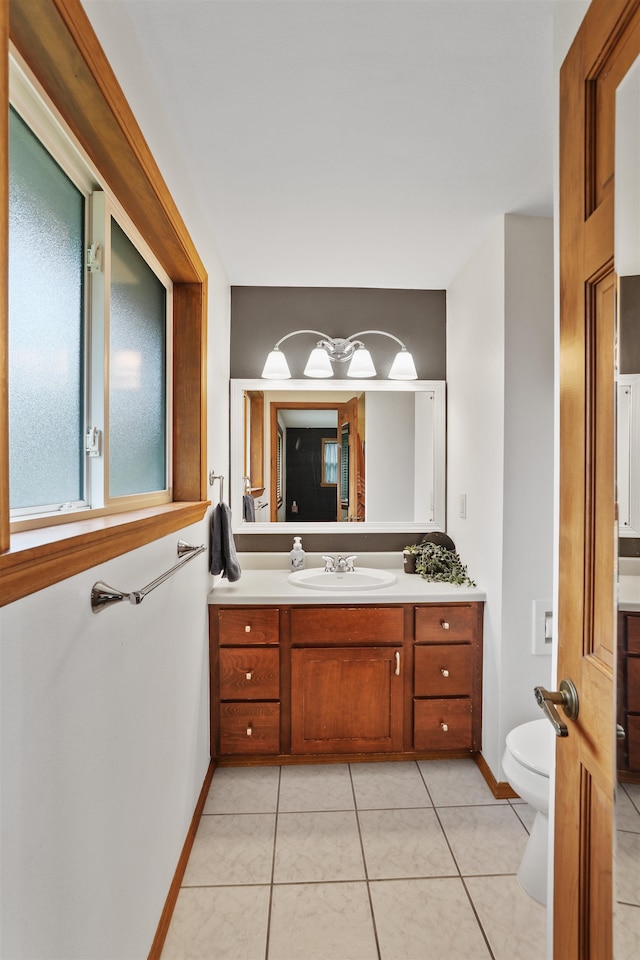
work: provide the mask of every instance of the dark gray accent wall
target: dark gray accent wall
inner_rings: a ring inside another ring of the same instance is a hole
[[[620,373],[625,374],[640,373],[640,276],[622,276],[619,281],[619,315],[620,319],[619,344],[619,365]],[[640,557],[640,538],[618,537],[619,555],[623,557]]]
[[[379,533],[363,533],[357,531],[357,524],[348,523],[349,531],[346,535],[302,533],[302,543],[306,552],[337,554],[375,552],[401,552],[406,545],[420,542],[425,534],[411,532]],[[275,534],[234,534],[236,546],[239,551],[250,553],[255,552],[271,552],[282,553],[284,557],[291,549],[294,535],[301,535],[292,523],[291,533]]]
[[[620,321],[620,334],[619,355],[620,373],[627,374],[636,374],[640,372],[640,276],[624,276],[619,279]]]
[[[267,355],[277,340],[287,333],[300,329],[314,329],[333,337],[346,337],[362,330],[379,329],[395,335],[404,342],[413,355],[419,379],[446,379],[446,294],[444,290],[405,290],[391,289],[265,287],[233,286],[231,290],[231,313],[230,374],[232,378],[259,378]],[[312,335],[293,337],[282,345],[294,379],[302,378],[304,366],[316,339]],[[380,379],[385,379],[398,347],[388,338],[372,335],[366,339]],[[346,377],[346,365],[334,364],[335,379]]]

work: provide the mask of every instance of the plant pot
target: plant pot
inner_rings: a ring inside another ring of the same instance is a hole
[[[404,552],[403,555],[404,568],[404,572],[408,574],[415,574],[416,572],[415,568],[416,562],[416,555],[411,553]]]

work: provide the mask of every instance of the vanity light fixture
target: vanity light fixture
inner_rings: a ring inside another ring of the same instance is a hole
[[[369,351],[359,337],[373,334],[385,336],[397,342],[401,348],[395,357],[387,378],[393,380],[417,380],[417,373],[412,356],[400,339],[393,335],[380,330],[368,330],[357,333],[346,338],[334,338],[316,330],[298,330],[287,334],[277,341],[273,349],[268,355],[262,374],[262,379],[282,380],[291,379],[291,374],[284,354],[280,349],[280,345],[289,338],[301,334],[312,334],[321,338],[311,352],[304,371],[305,376],[313,378],[328,378],[334,375],[332,362],[350,362],[347,372],[348,377],[363,379],[376,376],[376,370]]]

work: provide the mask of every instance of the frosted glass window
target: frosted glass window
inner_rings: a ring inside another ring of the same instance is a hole
[[[12,510],[81,501],[83,497],[83,287],[84,197],[12,108],[10,115],[9,247],[9,343],[10,503]]]
[[[114,497],[164,490],[166,486],[166,289],[114,219],[111,219],[110,395],[109,416],[109,494]]]
[[[322,485],[336,485],[338,476],[338,443],[337,439],[322,438]]]

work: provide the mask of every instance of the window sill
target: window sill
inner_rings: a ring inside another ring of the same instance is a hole
[[[6,605],[99,564],[163,537],[203,519],[209,501],[175,502],[119,514],[75,521],[64,524],[20,532],[12,535],[9,549],[0,555],[0,606]]]

